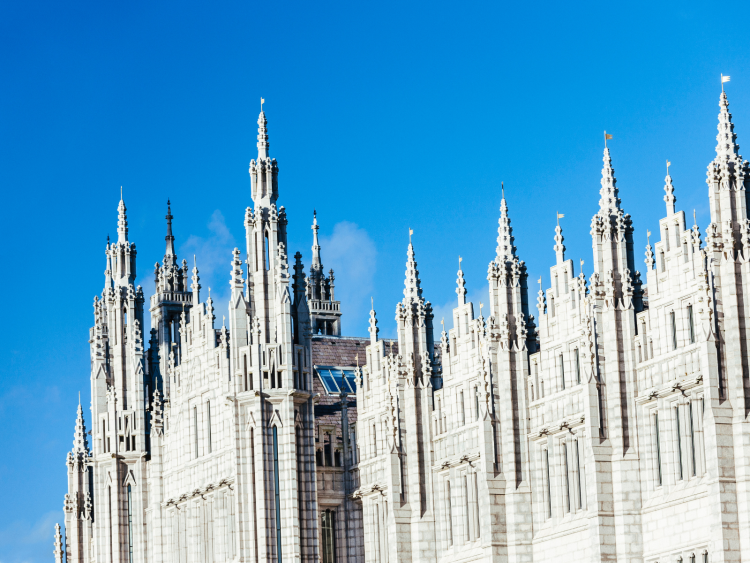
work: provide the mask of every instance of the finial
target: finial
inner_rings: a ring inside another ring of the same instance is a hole
[[[355,360],[357,368],[359,368],[358,357],[358,352],[355,356]]]
[[[123,189],[121,184],[121,201],[123,198]]]
[[[458,259],[459,265],[459,270],[461,269],[462,259],[463,258],[459,255]]]
[[[729,75],[725,76],[722,74],[721,73],[721,78],[722,92],[724,92],[724,83],[730,81],[730,77]]]
[[[196,268],[197,267],[196,256],[194,253],[194,268]]]
[[[479,305],[480,309],[480,318],[482,315],[483,303],[480,301]]]
[[[413,229],[409,228],[409,242],[410,246],[412,242],[411,238],[413,234]]]
[[[694,225],[697,225],[696,216],[696,211],[695,208],[693,213],[694,219]]]
[[[651,233],[648,229],[647,231],[647,244],[650,245],[650,237]]]
[[[223,315],[222,324],[222,328],[225,328],[225,319],[226,319],[225,315]]]
[[[374,301],[372,295],[371,298],[371,310],[374,310]]]
[[[584,260],[582,259],[580,259],[580,267],[582,273],[584,262]]]
[[[208,287],[209,299],[211,298],[210,293],[211,295],[211,288],[210,286]]]
[[[558,228],[560,226],[559,222],[559,218],[560,219],[565,217],[565,215],[558,212],[556,213],[557,219],[557,224]]]
[[[444,317],[441,320],[441,324],[444,332],[445,325],[444,321]]]
[[[540,291],[542,291],[542,277],[541,275],[538,281],[540,287]]]
[[[667,159],[666,161],[667,175],[669,175],[669,167],[671,164],[671,162]]]
[[[81,404],[80,395],[80,390],[78,393],[78,405],[80,408]]]
[[[606,150],[607,146],[607,140],[614,138],[612,134],[608,134],[605,129],[604,133],[605,147]]]
[[[505,182],[501,181],[501,185],[502,199],[505,199],[504,192],[504,183]]]
[[[263,105],[265,101],[263,97],[260,98],[261,112],[263,111]]]

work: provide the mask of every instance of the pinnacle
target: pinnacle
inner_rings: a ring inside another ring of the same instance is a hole
[[[617,213],[620,208],[620,200],[618,197],[618,190],[616,186],[616,179],[614,174],[614,170],[612,166],[609,148],[605,147],[604,152],[600,196],[600,215],[604,216]]]
[[[315,209],[314,214],[313,223],[311,227],[313,234],[313,244],[312,249],[313,253],[311,266],[313,270],[322,270],[321,256],[320,252],[321,248],[319,244],[318,233],[319,227],[317,221],[317,217]]]
[[[508,213],[508,208],[504,194],[504,184],[500,210],[501,214],[499,221],[496,254],[496,262],[503,263],[512,262],[515,258],[515,253],[516,247],[513,245],[514,239],[512,232],[511,222]]]
[[[127,209],[124,203],[122,196],[122,187],[121,189],[121,198],[119,202],[118,209],[118,243],[123,243],[128,241],[128,231],[127,214],[126,216]]]
[[[172,221],[173,217],[171,213],[171,203],[168,199],[168,209],[166,217],[167,223],[167,234],[165,238],[166,242],[165,263],[166,263],[169,257],[173,259],[176,257],[174,247],[174,237],[172,233]]]
[[[405,277],[404,304],[422,301],[422,295],[421,282],[419,278],[419,274],[415,257],[414,249],[412,243],[410,242],[408,247]]]
[[[718,130],[716,151],[717,157],[727,159],[731,157],[738,156],[739,147],[736,143],[736,135],[734,132],[734,125],[732,122],[732,116],[728,109],[729,103],[727,97],[726,92],[722,91],[720,98],[720,112],[718,116],[719,122],[717,128]]]
[[[81,453],[88,454],[87,437],[82,407],[80,403],[80,395],[79,397],[79,402],[77,411],[77,415],[72,452],[75,454]]]
[[[262,108],[257,121],[258,125],[257,146],[258,150],[258,161],[268,159],[269,153],[269,138],[267,130],[267,119],[265,113]]]

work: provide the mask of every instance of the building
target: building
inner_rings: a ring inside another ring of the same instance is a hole
[[[604,149],[599,208],[591,223],[594,274],[588,279],[566,258],[561,226],[555,227],[551,287],[539,289],[532,316],[526,268],[515,249],[507,200],[502,196],[496,251],[488,267],[487,305],[467,302],[464,275],[459,268],[452,327],[434,337],[432,307],[423,295],[413,244],[408,245],[403,299],[396,306],[397,341],[380,340],[375,310],[370,313],[369,338],[341,337],[341,305],[334,300],[334,275],[324,276],[315,216],[312,268],[306,279],[300,252],[289,274],[284,207],[278,207],[278,165],[269,156],[265,113],[259,115],[258,158],[250,163],[253,206],[245,213],[246,249],[234,251],[226,326],[216,328],[213,300],[201,301],[198,270],[176,260],[168,211],[167,252],[156,270],[156,294],[150,297],[151,331],[147,347],[142,336],[144,293],[135,285],[136,246],[129,242],[125,204],[120,201],[117,242],[108,244],[104,292],[94,301],[95,324],[91,331],[92,426],[89,443],[80,405],[69,459],[64,532],[56,531],[57,562],[176,563],[243,561],[365,562],[550,561],[684,562],[750,561],[750,376],[747,351],[750,329],[750,225],[746,187],[750,165],[739,156],[726,94],[722,90],[715,160],[709,164],[707,178],[711,216],[705,235],[678,210],[671,175],[665,176],[665,211],[656,243],[646,246],[645,277],[636,270],[632,219],[621,206],[609,149]]]

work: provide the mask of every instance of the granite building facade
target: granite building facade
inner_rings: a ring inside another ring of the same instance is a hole
[[[117,240],[106,246],[105,290],[94,301],[95,324],[90,333],[92,406],[88,432],[79,405],[73,450],[69,453],[64,530],[56,530],[55,556],[58,563],[177,563],[241,561],[359,562],[550,561],[684,562],[750,561],[750,377],[748,359],[750,304],[750,225],[746,187],[750,165],[740,157],[726,95],[722,90],[715,157],[707,172],[711,220],[704,233],[678,209],[671,175],[665,176],[665,213],[646,249],[644,275],[638,272],[632,220],[620,201],[610,150],[605,146],[597,212],[591,222],[593,273],[588,279],[566,254],[561,226],[556,226],[549,287],[540,282],[535,303],[530,301],[527,271],[515,248],[506,198],[502,194],[496,251],[488,266],[489,295],[479,305],[467,301],[464,274],[459,268],[453,316],[436,336],[432,308],[423,293],[413,244],[408,245],[403,299],[395,306],[396,340],[381,340],[375,311],[370,311],[369,338],[341,336],[341,304],[335,300],[333,271],[324,274],[315,216],[311,270],[306,277],[300,252],[289,269],[285,211],[279,200],[278,165],[270,156],[265,113],[258,118],[258,157],[250,163],[253,205],[245,211],[246,248],[234,251],[230,266],[231,297],[220,329],[211,296],[202,301],[198,268],[177,259],[168,211],[165,257],[154,269],[156,291],[149,299],[151,335],[143,335],[145,297],[136,279],[136,247],[129,239],[125,203],[119,202]]]

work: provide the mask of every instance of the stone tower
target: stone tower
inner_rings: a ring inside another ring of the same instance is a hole
[[[307,299],[310,312],[313,334],[319,334],[341,336],[341,303],[335,300],[334,289],[334,271],[330,268],[328,277],[326,277],[321,260],[321,249],[318,238],[318,230],[317,215],[315,211],[312,228],[313,232],[312,261],[307,286]]]

